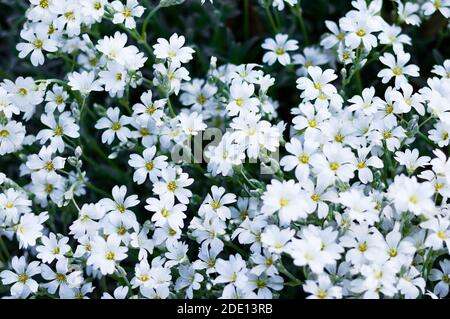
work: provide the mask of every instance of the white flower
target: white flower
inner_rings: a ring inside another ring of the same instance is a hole
[[[400,164],[406,166],[406,167],[408,174],[413,174],[416,169],[420,167],[422,167],[426,165],[429,165],[431,158],[427,156],[423,156],[419,157],[419,151],[416,149],[411,150],[406,148],[405,152],[396,151],[394,159],[395,158],[399,163]]]
[[[184,225],[183,221],[186,216],[184,213],[188,206],[181,204],[175,204],[175,198],[167,196],[161,199],[153,198],[148,198],[146,201],[148,205],[145,206],[145,209],[154,213],[152,217],[152,221],[154,221],[156,226],[159,227],[163,226],[167,223],[171,228],[176,229],[181,229]]]
[[[162,124],[162,118],[164,114],[164,108],[167,102],[166,99],[161,99],[153,101],[152,98],[152,93],[149,89],[149,91],[143,93],[140,98],[141,102],[134,105],[133,108],[133,114],[135,114],[147,121],[151,119],[155,120],[158,125]]]
[[[99,269],[103,275],[115,273],[114,272],[116,268],[116,263],[126,258],[127,254],[126,253],[128,249],[126,247],[120,246],[121,242],[120,238],[114,235],[110,235],[106,241],[100,236],[95,237],[92,246],[92,250],[91,254],[87,260],[87,265],[92,265],[95,269]]]
[[[276,60],[282,65],[286,65],[290,64],[291,60],[289,53],[286,51],[293,51],[298,49],[298,45],[296,40],[288,40],[288,35],[284,34],[277,34],[274,40],[270,38],[266,39],[262,45],[262,48],[269,51],[264,54],[263,58],[263,62],[270,65],[274,64]]]
[[[422,5],[422,9],[424,12],[424,14],[428,16],[431,15],[437,10],[446,18],[450,18],[450,1],[448,0],[428,0]]]
[[[102,143],[112,144],[116,136],[121,142],[125,142],[131,137],[131,133],[130,129],[125,126],[131,123],[131,118],[124,115],[120,116],[120,109],[117,107],[113,108],[108,108],[106,111],[106,116],[98,120],[95,126],[96,129],[108,129],[102,133]]]
[[[41,118],[41,122],[49,128],[41,130],[36,136],[36,140],[39,140],[41,144],[45,144],[50,139],[50,143],[49,147],[54,151],[64,152],[65,147],[65,143],[63,139],[64,135],[71,138],[77,138],[80,136],[79,131],[79,126],[76,124],[74,119],[69,111],[68,111],[61,114],[57,120],[55,118],[53,113],[42,114]]]
[[[56,272],[54,271],[48,266],[44,264],[41,267],[41,276],[46,280],[51,282],[43,284],[42,283],[42,287],[46,288],[50,294],[55,294],[59,287],[59,294],[60,296],[69,294],[72,288],[77,288],[81,285],[83,281],[82,272],[78,270],[72,271],[69,270],[69,264],[67,259],[61,259],[57,261],[55,268],[56,268]]]
[[[152,147],[145,149],[142,156],[135,154],[131,154],[128,162],[130,166],[136,169],[132,179],[138,184],[143,184],[148,176],[152,183],[156,183],[161,175],[161,170],[166,168],[168,164],[166,163],[167,157],[165,156],[155,156],[156,152],[156,147],[152,145]]]
[[[14,152],[20,148],[25,137],[26,132],[25,131],[25,127],[19,122],[14,121],[10,121],[5,124],[0,124],[0,156],[5,154]]]
[[[38,216],[34,214],[30,213],[24,214],[20,219],[19,223],[16,227],[16,234],[19,241],[19,248],[26,248],[29,246],[35,246],[36,240],[42,236],[42,231],[44,228],[42,224],[48,219],[48,215],[46,211]]]
[[[44,64],[44,58],[43,51],[52,52],[58,51],[57,50],[56,42],[51,39],[48,35],[48,31],[46,26],[41,24],[37,24],[34,28],[25,29],[21,31],[20,35],[26,42],[19,43],[16,47],[19,52],[19,58],[25,58],[31,51],[31,62],[34,66],[38,66]]]
[[[132,227],[136,227],[137,222],[135,214],[129,209],[139,204],[138,195],[131,195],[126,198],[127,190],[127,186],[113,186],[112,193],[113,199],[107,198],[103,199],[99,202],[108,213],[110,218],[117,217],[119,221],[124,222],[127,228]]]
[[[105,7],[108,2],[108,0],[82,0],[80,1],[82,8],[82,12],[86,17],[90,17],[91,18],[97,22],[100,22],[105,12]]]
[[[56,174],[56,171],[64,168],[65,164],[65,158],[58,156],[54,157],[53,155],[54,153],[52,148],[43,146],[39,152],[39,154],[33,154],[29,156],[27,161],[26,166],[31,170],[32,174]]]
[[[375,87],[371,87],[369,88],[365,88],[362,92],[362,96],[357,95],[348,100],[351,104],[348,109],[351,111],[355,111],[357,110],[361,111],[366,115],[372,115],[379,111],[382,107],[382,100],[378,97],[374,97],[375,93]]]
[[[402,51],[394,49],[396,57],[390,53],[386,53],[379,58],[380,62],[387,66],[388,68],[382,70],[378,73],[378,77],[382,78],[382,83],[388,83],[394,76],[395,80],[395,88],[400,88],[402,84],[407,84],[408,82],[406,76],[417,77],[419,76],[419,67],[412,64],[406,65],[410,59],[410,54]]]
[[[233,285],[236,287],[241,287],[245,285],[247,280],[246,272],[247,270],[245,262],[239,254],[234,255],[230,255],[228,260],[218,259],[216,262],[216,271],[220,275],[213,280],[215,285],[224,283],[229,285]]]
[[[53,113],[57,108],[59,112],[63,112],[66,105],[65,104],[69,96],[67,92],[64,89],[64,88],[58,85],[54,85],[51,92],[49,89],[46,94],[45,101],[47,102],[45,106],[45,112],[48,113]]]
[[[434,194],[434,187],[428,182],[421,183],[417,182],[417,178],[414,176],[410,178],[402,175],[395,177],[394,182],[389,186],[388,195],[393,201],[395,207],[399,212],[409,211],[417,215],[431,212],[434,208],[434,204],[431,198]]]
[[[353,160],[354,156],[350,149],[336,144],[325,144],[323,148],[323,154],[316,154],[310,159],[315,173],[320,183],[328,185],[333,184],[338,179],[344,182],[349,181],[354,175],[354,167],[350,164]]]
[[[280,164],[284,169],[286,171],[290,171],[295,168],[295,175],[298,181],[304,181],[309,177],[310,173],[311,157],[317,152],[319,145],[308,138],[303,145],[297,138],[292,138],[290,142],[285,145],[286,150],[292,155],[285,156],[281,159]]]
[[[82,73],[74,72],[68,75],[69,82],[67,83],[71,86],[72,90],[79,91],[84,95],[88,94],[92,91],[103,91],[103,88],[98,80],[95,80],[95,73],[91,71],[92,72],[83,71]]]
[[[450,222],[448,219],[444,219],[439,216],[435,217],[437,218],[432,218],[420,224],[421,227],[432,231],[433,232],[427,236],[425,243],[425,247],[430,247],[435,250],[443,248],[444,242],[448,250],[450,250],[450,228],[449,230]]]
[[[113,97],[117,95],[122,96],[126,85],[128,80],[128,76],[124,66],[118,63],[113,61],[108,61],[106,70],[99,72],[99,83],[104,86],[105,91],[106,91]]]
[[[330,59],[328,55],[323,52],[320,48],[312,47],[306,47],[301,54],[297,54],[293,55],[293,64],[297,65],[301,65],[301,67],[297,69],[296,74],[299,76],[306,76],[308,68],[314,66],[318,66],[326,64]]]
[[[153,185],[153,190],[157,195],[163,196],[176,197],[181,203],[185,204],[189,204],[189,199],[192,195],[191,191],[185,188],[193,183],[195,181],[186,173],[182,172],[178,174],[176,168],[172,167],[168,167],[163,169],[161,174],[162,179]]]
[[[331,281],[328,275],[322,274],[318,276],[317,282],[312,280],[307,280],[303,286],[303,290],[311,294],[307,299],[342,299],[342,288],[338,286],[334,286]]]
[[[189,47],[184,47],[185,41],[185,37],[181,35],[180,37],[176,32],[169,39],[169,41],[163,38],[157,38],[157,44],[153,45],[155,55],[158,59],[169,60],[171,65],[175,68],[180,67],[182,63],[186,63],[192,59],[192,55],[195,51]]]
[[[262,197],[263,201],[262,212],[265,214],[270,215],[277,212],[280,220],[280,225],[286,225],[292,221],[296,221],[307,216],[304,206],[303,194],[299,185],[292,180],[281,182],[272,178],[271,184],[267,185],[267,189]]]
[[[187,136],[194,136],[198,134],[198,132],[205,130],[207,126],[203,121],[203,115],[196,112],[194,112],[189,114],[185,113],[181,113],[178,117],[180,122],[179,125]]]
[[[400,1],[397,1],[397,12],[400,20],[403,21],[407,24],[415,25],[416,26],[420,25],[421,21],[420,17],[415,13],[417,13],[419,9],[419,5],[415,3],[410,2],[406,2],[405,4]]]
[[[394,52],[399,52],[403,51],[403,44],[411,45],[411,38],[405,34],[401,34],[402,29],[396,25],[392,25],[386,24],[382,32],[378,36],[381,44],[392,45],[394,49]]]
[[[285,247],[290,241],[293,237],[295,233],[293,229],[284,229],[282,230],[278,227],[274,225],[271,225],[266,227],[264,231],[261,235],[261,241],[264,246],[268,248],[269,252],[279,254],[283,252]]]
[[[227,191],[222,187],[218,187],[214,185],[211,188],[211,194],[208,194],[199,209],[199,215],[202,216],[206,215],[207,216],[213,215],[218,217],[222,220],[226,220],[231,218],[231,213],[230,208],[225,205],[227,205],[236,202],[236,195],[229,193],[224,193]]]
[[[345,44],[350,47],[354,49],[358,47],[362,44],[367,51],[369,51],[373,48],[377,46],[377,38],[372,33],[380,30],[381,26],[376,23],[366,15],[355,16],[341,18],[339,21],[339,25],[342,30],[346,32],[345,39]]]
[[[449,291],[449,283],[448,283],[450,276],[450,260],[446,259],[443,260],[439,262],[440,269],[442,270],[435,269],[431,269],[430,274],[430,280],[433,281],[438,281],[434,288],[434,293],[442,298],[447,296]]]
[[[36,247],[36,251],[38,252],[37,257],[42,260],[42,262],[50,264],[54,259],[59,260],[65,259],[65,254],[70,250],[70,246],[68,245],[69,237],[63,237],[59,238],[60,236],[57,237],[54,233],[50,233],[48,237],[43,235],[41,238],[42,245]]]
[[[115,11],[113,19],[113,23],[117,24],[124,22],[126,28],[130,29],[134,29],[136,27],[136,23],[134,17],[140,18],[144,12],[145,8],[142,6],[140,6],[137,0],[127,0],[126,5],[125,5],[120,1],[112,1],[111,5]]]
[[[230,88],[230,100],[226,107],[228,111],[230,116],[234,116],[239,114],[244,111],[257,112],[258,108],[257,106],[260,104],[259,99],[253,96],[255,88],[253,84],[249,84],[245,82],[241,82],[236,80],[231,83],[232,84]]]
[[[328,83],[337,79],[337,76],[332,69],[328,69],[324,71],[319,67],[312,66],[308,68],[308,73],[311,79],[304,77],[297,79],[297,88],[302,91],[301,96],[306,101],[318,100],[318,103],[327,101],[333,97],[337,92],[336,88],[332,84]],[[327,102],[324,106],[328,106]]]
[[[32,277],[40,273],[41,269],[38,262],[34,261],[28,264],[27,263],[24,256],[20,257],[14,256],[11,261],[11,265],[14,272],[7,270],[2,271],[0,275],[3,285],[8,285],[14,283],[11,288],[11,296],[18,298],[26,298],[32,293],[36,293],[38,289],[39,285]]]
[[[98,204],[84,204],[79,212],[78,218],[75,220],[69,228],[70,230],[70,234],[74,236],[74,238],[78,239],[85,235],[93,236],[100,227],[98,220],[100,220],[105,214],[105,209],[101,204],[97,203]]]

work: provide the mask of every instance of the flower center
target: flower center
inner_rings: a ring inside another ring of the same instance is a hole
[[[95,2],[94,5],[94,9],[96,10],[100,10],[102,8],[102,4],[99,2]]]
[[[117,231],[118,235],[122,236],[125,235],[126,231],[126,229],[122,226],[120,227],[119,227]]]
[[[177,189],[177,185],[175,181],[172,181],[168,183],[167,188],[169,191],[173,192]]]
[[[50,161],[45,164],[45,169],[50,172],[51,170],[52,172],[55,168],[54,165],[52,161]]]
[[[149,171],[153,170],[154,166],[153,162],[149,161],[151,162],[147,162],[145,165],[146,170]]]
[[[19,274],[18,277],[18,281],[23,284],[25,284],[27,281],[29,277],[28,276],[26,273],[21,273],[23,274]]]
[[[358,246],[358,250],[361,252],[363,252],[367,251],[368,247],[366,243],[364,243],[366,242],[362,243]]]
[[[119,204],[118,206],[117,204],[117,209],[120,213],[124,213],[126,210],[125,206],[123,204]]]
[[[152,115],[156,110],[156,109],[152,103],[150,106],[148,106],[146,110],[147,114]]]
[[[125,18],[129,18],[132,17],[132,11],[127,7],[125,7],[122,13]]]
[[[388,253],[390,257],[396,257],[398,253],[397,250],[398,249],[392,248],[390,249],[389,249]]]
[[[358,169],[361,169],[366,168],[366,163],[364,162],[359,162],[357,166]]]
[[[69,11],[65,13],[64,16],[67,20],[75,20],[75,15],[73,11]]]
[[[115,77],[116,81],[122,81],[123,76],[122,73],[116,73]]]
[[[279,48],[276,48],[275,53],[278,55],[282,55],[286,53],[286,52],[284,48],[277,47]]]
[[[447,236],[444,232],[440,231],[436,233],[438,234],[437,235],[441,240],[445,240],[447,237]]]
[[[110,251],[105,255],[105,257],[106,259],[111,261],[112,260],[116,259],[115,258],[115,253]]]
[[[41,49],[43,46],[43,41],[39,39],[36,39],[33,44],[34,44],[35,49]]]
[[[7,204],[6,202],[5,208],[10,209],[14,207],[14,206],[12,202],[8,202]]]
[[[120,130],[122,126],[120,122],[116,122],[112,123],[111,129],[114,131],[116,131]]]
[[[168,210],[164,208],[164,209],[161,210],[161,215],[165,218],[167,218],[169,215],[169,210]]]
[[[392,70],[395,76],[399,76],[403,74],[401,73],[403,73],[401,68],[397,67],[394,67],[393,70]]]
[[[336,162],[331,162],[329,166],[332,171],[337,171],[339,169],[340,165],[340,164]]]
[[[54,247],[56,248],[52,249],[52,253],[55,255],[58,255],[60,252],[60,248],[58,247]]]
[[[46,9],[50,6],[49,5],[48,0],[40,0],[39,5],[41,8]]]
[[[308,121],[308,123],[309,127],[313,128],[317,127],[317,121],[313,119],[313,120]]]
[[[317,297],[320,299],[325,299],[327,297],[327,293],[325,291],[321,290],[319,290],[317,294]]]
[[[366,31],[362,29],[360,29],[356,32],[357,36],[362,37],[364,37],[366,35]]]
[[[62,127],[58,125],[58,126],[55,127],[54,132],[56,136],[62,136],[64,132],[63,128]]]
[[[320,195],[316,194],[318,193],[313,193],[315,194],[311,195],[311,199],[315,202],[319,202],[320,200]]]
[[[383,138],[386,139],[388,139],[392,137],[392,136],[391,132],[387,131],[386,130],[383,134]]]
[[[0,137],[5,138],[9,137],[10,134],[8,130],[4,129],[0,130]]]
[[[141,128],[139,131],[142,136],[148,136],[149,134],[149,130],[146,128]]]
[[[241,98],[237,98],[235,101],[236,105],[240,107],[243,106],[244,102],[245,101]]]
[[[279,200],[279,204],[282,208],[287,206],[289,202],[289,200],[284,198],[282,198]]]
[[[55,97],[55,101],[57,104],[61,104],[64,103],[64,97],[60,95],[59,95]]]
[[[411,197],[410,195],[409,202],[413,204],[417,204],[418,200],[417,196],[413,195]]]
[[[49,184],[48,183],[45,187],[45,191],[49,194],[53,192],[53,185]]]
[[[314,88],[317,90],[321,90],[322,86],[322,84],[320,83],[314,83]]]
[[[199,95],[197,98],[197,102],[201,105],[205,104],[206,100],[206,97],[203,95]]]
[[[26,96],[28,94],[28,90],[25,88],[19,88],[18,90],[18,94],[22,96]]]
[[[345,137],[340,133],[338,133],[335,137],[335,141],[339,143],[342,143],[343,142]]]
[[[211,207],[214,209],[217,209],[221,207],[221,206],[220,202],[216,201],[214,201],[211,203]]]
[[[61,273],[57,273],[56,276],[56,280],[61,283],[64,283],[66,280],[66,275]]]
[[[306,164],[309,163],[309,159],[310,159],[309,155],[305,154],[303,154],[299,156],[298,159],[302,164]]]

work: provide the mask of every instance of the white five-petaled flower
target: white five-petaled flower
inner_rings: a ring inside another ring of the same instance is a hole
[[[283,65],[287,65],[291,63],[291,59],[288,51],[293,51],[298,49],[298,45],[296,40],[288,40],[288,35],[284,34],[278,34],[275,36],[275,40],[271,38],[266,39],[262,45],[262,48],[269,51],[264,54],[263,58],[263,62],[272,65],[277,61]]]

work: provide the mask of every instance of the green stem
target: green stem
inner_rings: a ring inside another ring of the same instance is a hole
[[[308,45],[309,43],[309,39],[308,34],[304,21],[303,15],[303,11],[300,5],[300,2],[298,2],[292,9],[294,13],[298,20],[300,28],[302,32],[304,39],[305,44]]]
[[[278,30],[269,7],[270,5],[268,1],[266,0],[264,0],[264,7],[272,28],[275,33],[278,33]]]
[[[161,8],[159,3],[157,6],[153,8],[145,18],[142,26],[141,33],[141,39],[144,41],[148,40],[147,39],[147,27],[150,20],[153,15]]]
[[[280,261],[278,265],[278,270],[283,274],[288,277],[291,281],[292,282],[286,283],[286,285],[291,286],[298,286],[302,284],[302,281],[297,278],[287,270],[280,259]]]

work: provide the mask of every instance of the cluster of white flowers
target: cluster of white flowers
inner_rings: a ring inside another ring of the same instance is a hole
[[[19,77],[0,81],[0,152],[18,171],[0,170],[0,279],[14,298],[46,296],[65,298],[277,298],[288,285],[310,298],[391,298],[446,297],[450,289],[450,160],[446,154],[450,139],[450,60],[434,67],[423,88],[413,81],[421,72],[410,53],[412,39],[401,30],[404,24],[415,27],[434,12],[450,18],[450,0],[395,1],[396,24],[389,24],[380,14],[383,0],[352,0],[353,9],[337,22],[325,21],[330,32],[322,36],[319,46],[307,46],[280,33],[264,41],[262,62],[272,67],[256,64],[219,64],[213,56],[205,78],[191,78],[188,63],[195,58],[195,50],[185,43],[185,37],[175,33],[168,39],[158,38],[153,46],[147,43],[146,21],[168,1],[151,10],[136,0],[31,0],[17,49],[21,59],[29,56],[34,67],[44,64],[46,59],[65,59],[73,67],[64,79],[38,79]],[[295,72],[299,105],[290,109],[292,120],[289,124],[279,120],[279,102],[270,97],[269,90],[277,84],[275,62]],[[378,85],[359,88],[359,94],[348,96],[351,84],[360,79],[364,66],[378,63]],[[118,183],[111,189],[105,189],[102,180],[89,179],[89,171],[100,170],[99,161],[105,163],[109,177]],[[196,160],[195,139],[220,134],[219,138],[200,152],[208,163]],[[121,29],[105,36],[89,31],[102,20]],[[300,9],[297,0],[262,1],[281,11],[285,6]],[[132,102],[130,91],[138,92],[139,101]],[[86,148],[97,150],[95,159],[85,152]],[[144,73],[145,68],[153,70],[151,80]],[[184,153],[176,159],[175,149]]]

